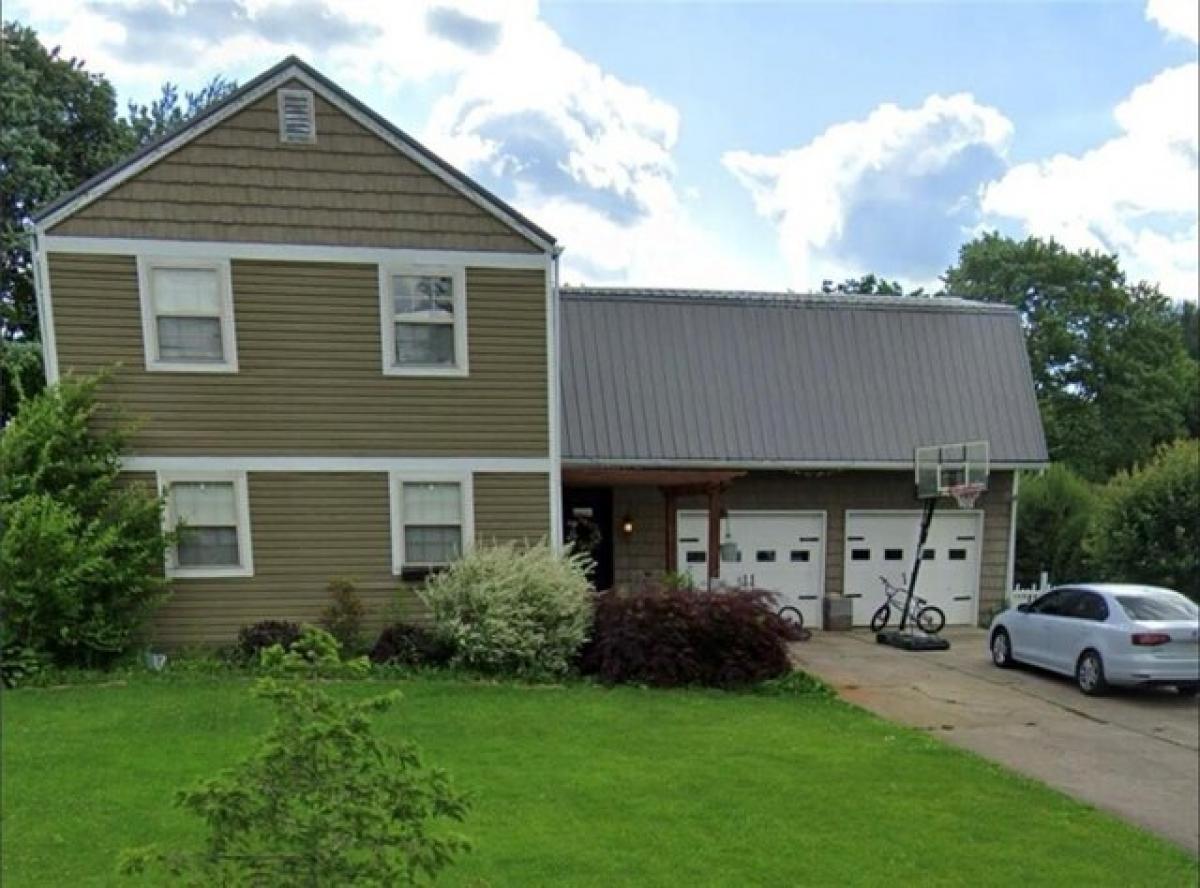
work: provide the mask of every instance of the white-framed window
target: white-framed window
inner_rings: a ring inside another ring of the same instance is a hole
[[[168,529],[176,531],[177,539],[167,556],[166,570],[169,577],[247,577],[253,575],[253,566],[247,477],[245,472],[179,473],[159,473],[158,482],[160,494],[166,498],[165,520]]]
[[[389,476],[393,562],[393,571],[397,576],[409,571],[423,571],[446,566],[458,558],[473,543],[473,492],[470,474],[416,474],[391,472]]]
[[[463,267],[407,266],[381,266],[379,274],[383,371],[385,375],[409,376],[466,376],[468,371],[465,272]]]
[[[138,272],[146,369],[157,371],[196,372],[237,372],[237,356],[230,267],[228,259],[178,259],[138,257]]]

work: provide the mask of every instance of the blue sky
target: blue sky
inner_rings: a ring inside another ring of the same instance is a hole
[[[191,88],[217,72],[243,80],[293,51],[525,211],[565,243],[565,277],[576,282],[811,289],[827,279],[873,272],[915,284],[933,285],[962,242],[983,228],[1056,237],[1069,245],[1116,251],[1133,277],[1158,281],[1173,297],[1197,299],[1197,0],[1106,0],[1102,2],[915,2],[635,3],[427,0],[385,4],[354,0],[203,0],[188,2],[64,0],[7,6],[6,10],[112,78],[122,96],[147,100],[164,78]]]

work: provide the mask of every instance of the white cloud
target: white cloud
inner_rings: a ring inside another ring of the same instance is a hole
[[[1113,112],[1122,133],[1080,156],[1061,154],[1041,161],[1017,165],[985,190],[983,207],[987,214],[1019,220],[1031,234],[1055,238],[1071,249],[1092,249],[1118,253],[1129,277],[1159,282],[1169,296],[1194,300],[1197,296],[1198,212],[1198,84],[1200,66],[1193,63],[1165,70],[1150,81],[1137,87]]]
[[[745,265],[715,235],[693,222],[677,182],[673,155],[680,128],[679,111],[640,86],[622,81],[567,46],[540,17],[536,0],[408,0],[386,3],[375,0],[64,0],[19,8],[16,17],[37,27],[44,41],[86,58],[90,69],[104,72],[127,93],[145,101],[168,79],[194,86],[181,71],[181,58],[203,59],[205,71],[246,79],[291,52],[310,60],[353,91],[396,95],[407,86],[439,77],[449,84],[419,136],[436,152],[486,183],[565,244],[564,275],[572,281],[729,285],[763,284],[742,274]]]
[[[1147,19],[1152,21],[1169,34],[1196,43],[1200,37],[1200,7],[1195,0],[1148,0],[1145,12]]]
[[[736,150],[724,156],[725,166],[749,189],[759,213],[775,222],[794,287],[803,288],[871,271],[914,284],[926,283],[953,259],[952,251],[977,218],[977,188],[1000,170],[1013,126],[1003,114],[965,94],[929,97],[920,107],[908,109],[882,104],[861,120],[836,124],[802,147],[767,156]]]

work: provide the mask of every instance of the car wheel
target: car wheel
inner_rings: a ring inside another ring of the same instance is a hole
[[[1014,663],[1012,655],[1011,641],[1006,629],[1000,628],[993,633],[990,645],[993,663],[998,667],[1003,668],[1011,667]]]
[[[1087,650],[1080,657],[1076,666],[1076,678],[1077,684],[1083,693],[1090,696],[1098,696],[1107,692],[1108,686],[1104,673],[1103,663],[1099,654],[1093,650]]]
[[[1186,683],[1175,686],[1177,691],[1181,696],[1195,697],[1200,693],[1200,683]]]

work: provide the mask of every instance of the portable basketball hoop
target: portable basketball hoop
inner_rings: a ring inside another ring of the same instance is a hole
[[[882,631],[876,634],[877,641],[907,650],[945,650],[951,646],[947,640],[920,632],[915,620],[910,619],[911,605],[916,589],[922,562],[922,555],[939,499],[952,498],[959,508],[972,508],[987,488],[989,473],[989,446],[987,440],[917,447],[914,456],[916,496],[924,505],[915,553],[899,629]]]

